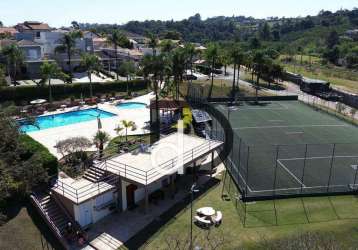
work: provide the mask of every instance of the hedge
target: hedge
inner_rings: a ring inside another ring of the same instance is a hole
[[[47,86],[40,87],[36,86],[18,86],[16,87],[6,87],[0,88],[0,102],[9,101],[13,101],[17,102],[24,101],[29,101],[40,98],[48,99],[49,90]],[[89,97],[89,83],[73,83],[71,84],[66,84],[52,85],[52,94],[54,99],[58,99],[66,97],[74,96],[78,98],[82,95],[84,97]],[[99,83],[92,83],[93,91],[94,95],[107,93],[114,92],[127,92],[127,83],[124,81],[115,81],[117,82]],[[134,80],[129,82],[129,90],[133,92],[134,91],[138,91],[146,89],[147,85],[147,81],[143,80]]]
[[[41,144],[33,139],[29,136],[25,134],[20,136],[20,140],[23,144],[27,152],[27,154],[32,155],[35,153],[39,154],[42,161],[43,168],[46,169],[49,176],[53,176],[57,174],[58,172],[58,162],[57,158],[50,153],[47,148],[46,148]]]

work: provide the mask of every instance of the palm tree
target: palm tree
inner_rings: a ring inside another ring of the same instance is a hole
[[[152,48],[152,53],[153,51],[152,55],[155,56],[156,56],[156,49],[159,43],[158,39],[155,35],[151,33],[150,35],[149,33],[149,39],[150,39],[149,43],[149,47]]]
[[[191,76],[194,76],[193,75],[193,62],[194,58],[197,53],[197,50],[196,50],[194,45],[190,43],[186,44],[184,48],[186,52],[186,53],[188,56],[188,62],[190,66]],[[192,77],[190,78],[190,83],[192,83]]]
[[[65,34],[64,35],[59,41],[60,45],[55,50],[56,53],[66,53],[68,62],[67,63],[69,68],[70,76],[70,82],[72,83],[73,72],[72,65],[72,56],[76,51],[76,40],[82,37],[83,36],[81,31],[77,30],[76,31],[72,31]]]
[[[233,96],[235,96],[236,90],[239,90],[240,72],[241,65],[245,64],[244,63],[245,55],[240,49],[240,48],[235,47],[231,52],[231,59],[234,64],[234,74],[232,88]],[[237,71],[237,79],[236,76],[236,69]]]
[[[136,128],[136,126],[134,122],[132,121],[122,120],[121,122],[125,130],[125,134],[126,142],[128,141],[128,130],[129,128],[134,129]]]
[[[232,52],[225,49],[221,49],[220,52],[220,57],[219,59],[220,61],[224,67],[224,74],[226,77],[227,73],[227,67],[232,61],[232,56],[230,52]]]
[[[110,136],[106,132],[99,130],[96,134],[93,139],[94,144],[95,144],[99,151],[99,159],[102,159],[103,155],[104,144],[108,142],[110,140]]]
[[[265,67],[269,67],[269,65],[271,61],[264,53],[263,51],[259,50],[260,51],[256,51],[253,57],[253,63],[254,67],[253,69],[255,73],[257,78],[255,86],[255,95],[256,99],[255,103],[258,103],[258,91],[260,87],[259,81],[262,74],[265,70]]]
[[[134,63],[131,61],[126,61],[128,62],[123,62],[120,66],[118,71],[121,75],[126,76],[127,80],[126,82],[127,86],[127,93],[128,97],[130,95],[129,86],[129,77],[133,76],[134,75],[136,71],[136,67]]]
[[[182,77],[185,69],[186,59],[186,55],[185,50],[181,49],[182,48],[177,48],[177,49],[173,51],[172,60],[172,69],[174,77],[175,90],[175,99],[178,100],[179,98],[179,84],[182,80]]]
[[[205,53],[207,59],[211,64],[211,70],[210,68],[211,76],[211,83],[208,95],[209,100],[211,98],[213,89],[214,81],[214,72],[216,61],[218,57],[218,48],[217,44],[213,43],[210,43]]]
[[[161,52],[164,53],[170,53],[175,47],[174,43],[170,40],[162,40],[159,45],[161,49]]]
[[[159,98],[158,81],[158,77],[162,74],[164,65],[163,60],[163,56],[161,55],[159,56],[145,55],[141,63],[142,64],[144,76],[147,78],[150,74],[152,74],[152,78],[151,80],[153,84],[153,88],[155,95],[155,114],[156,120],[153,125],[154,125],[155,134],[155,140],[159,139],[160,128],[159,117],[159,103],[158,105]]]
[[[90,95],[91,99],[93,97],[92,78],[92,74],[99,71],[100,64],[99,59],[96,55],[92,54],[84,53],[81,57],[81,65],[86,69],[90,83]]]
[[[24,56],[22,51],[17,45],[13,44],[8,46],[7,46],[2,49],[2,53],[5,57],[7,61],[7,70],[8,74],[11,78],[12,81],[14,85],[16,85],[17,71],[18,73],[19,67],[23,64],[24,58]]]
[[[40,67],[41,75],[44,81],[48,80],[49,98],[49,102],[52,103],[52,92],[51,79],[56,76],[58,76],[62,73],[60,68],[59,67],[56,62],[49,62],[45,61]]]
[[[110,45],[114,46],[115,56],[115,65],[117,81],[119,79],[118,66],[117,68],[118,62],[118,47],[127,48],[131,47],[130,46],[130,42],[126,36],[121,32],[118,30],[113,30],[111,34],[107,37],[107,41]]]

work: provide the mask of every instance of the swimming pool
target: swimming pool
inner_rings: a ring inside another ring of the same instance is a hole
[[[119,109],[126,110],[137,109],[141,109],[146,108],[147,105],[145,103],[133,102],[128,102],[126,103],[121,103],[116,106]]]
[[[94,108],[92,109],[80,110],[57,114],[52,115],[40,116],[36,118],[36,122],[39,128],[32,125],[26,124],[26,121],[19,121],[20,125],[20,130],[25,133],[37,131],[51,128],[69,125],[89,121],[96,120],[98,116],[102,119],[112,117],[116,115],[99,109]]]

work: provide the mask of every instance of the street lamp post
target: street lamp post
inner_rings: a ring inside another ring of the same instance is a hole
[[[191,188],[190,190],[191,196],[191,204],[190,221],[190,248],[188,249],[193,249],[193,241],[192,243],[193,239],[193,234],[192,236],[193,232],[193,203],[194,193],[200,192],[198,191],[200,190],[196,189],[196,183],[194,183]]]

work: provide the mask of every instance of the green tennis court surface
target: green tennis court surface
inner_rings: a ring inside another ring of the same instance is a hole
[[[252,198],[259,197],[271,197],[281,195],[302,195],[328,193],[351,192],[358,189],[358,128],[338,118],[312,108],[296,101],[280,101],[276,102],[263,102],[259,105],[251,105],[246,103],[234,108],[229,108],[223,104],[218,104],[216,108],[228,117],[235,133],[233,149],[228,160],[229,169],[246,197]]]

